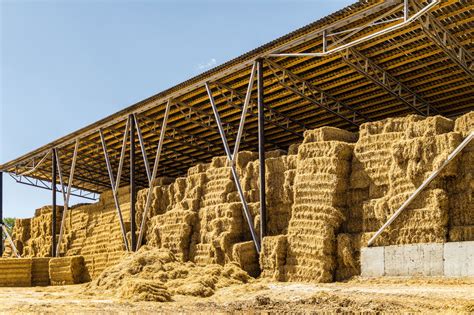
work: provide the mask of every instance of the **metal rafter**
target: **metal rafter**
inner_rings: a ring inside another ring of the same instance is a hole
[[[291,133],[301,138],[303,137],[302,133],[289,129],[290,124],[295,123],[302,127],[304,132],[307,128],[304,124],[284,114],[283,114],[267,105],[263,105],[265,109],[269,110],[269,115],[265,115],[265,121],[281,129]],[[222,95],[226,95],[224,89],[230,92],[230,96],[228,96],[228,105],[240,110],[240,106],[236,105],[235,102],[244,103],[245,101],[245,95],[226,84],[222,83],[218,81],[212,83],[217,86]],[[249,113],[253,118],[258,118],[258,114],[255,112],[257,108],[255,99],[250,99],[250,109]]]
[[[334,97],[303,78],[293,73],[270,59],[265,60],[273,74],[278,80],[279,84],[315,105],[327,111],[349,123],[356,126],[359,126],[361,122],[371,121],[369,117],[338,100]],[[346,114],[351,114],[351,118],[347,117]],[[343,113],[344,109],[346,113]]]
[[[404,84],[391,75],[381,67],[360,52],[353,48],[348,48],[342,55],[344,62],[359,73],[376,84],[417,113],[426,116],[432,114],[432,113],[439,114],[438,110],[428,102]]]
[[[449,58],[455,63],[469,76],[471,80],[474,80],[474,57],[469,50],[463,47],[459,42],[443,25],[433,14],[429,13],[419,18],[423,31],[438,47],[442,49]],[[415,5],[417,5],[415,1]]]

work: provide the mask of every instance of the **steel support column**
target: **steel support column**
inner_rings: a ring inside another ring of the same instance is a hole
[[[56,185],[57,181],[57,168],[56,151],[55,147],[52,151],[52,230],[51,237],[52,235],[52,240],[51,257],[55,257],[56,255],[56,200],[56,195],[57,189]]]
[[[248,207],[236,168],[235,167],[235,162],[227,140],[217,107],[213,98],[211,89],[208,83],[204,83],[206,88],[216,121],[220,136],[223,143],[228,162],[229,162],[234,180],[243,208],[244,215],[248,224],[251,235],[256,248],[256,252],[260,253],[260,241],[255,231],[254,226],[253,218]],[[242,119],[241,124],[242,126]]]
[[[265,178],[266,174],[265,161],[265,133],[264,98],[263,73],[263,60],[259,59],[257,62],[257,77],[258,99],[258,142],[259,164],[259,170],[260,190],[259,194],[260,198],[260,242],[263,243],[263,238],[267,233],[267,220],[266,197],[266,183]]]
[[[136,234],[135,209],[136,197],[135,168],[135,120],[132,114],[129,118],[130,120],[130,200],[131,204],[130,206],[131,238],[131,249],[132,251],[136,249]]]
[[[79,145],[79,141],[77,138],[75,145],[72,161],[70,172],[67,185],[67,191],[66,186],[63,179],[62,173],[62,169],[59,156],[56,149],[56,154],[57,166],[59,173],[59,177],[61,186],[61,190],[63,197],[63,204],[64,206],[62,215],[59,235],[56,250],[56,256],[60,256],[60,248],[62,241],[64,231],[64,227],[67,215],[69,211],[69,201],[72,189],[72,187],[75,171],[78,151]]]

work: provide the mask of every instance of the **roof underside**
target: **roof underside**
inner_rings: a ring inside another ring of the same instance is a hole
[[[0,170],[15,176],[29,170],[27,177],[51,182],[51,148],[57,148],[62,166],[62,175],[67,183],[76,139],[80,139],[73,186],[87,191],[100,192],[111,188],[98,128],[103,129],[113,170],[117,173],[124,129],[129,114],[136,113],[149,160],[153,164],[167,101],[172,98],[167,130],[157,176],[177,177],[185,174],[188,168],[196,164],[209,162],[212,157],[225,154],[204,84],[209,81],[231,148],[234,144],[252,66],[255,58],[264,58],[264,95],[266,110],[266,150],[287,149],[290,144],[301,141],[304,130],[325,126],[333,126],[355,131],[362,122],[415,113],[417,107],[426,114],[426,104],[430,105],[430,113],[453,117],[474,109],[474,84],[472,64],[474,21],[474,1],[442,1],[421,18],[403,27],[361,43],[348,49],[322,57],[267,57],[272,52],[321,52],[323,45],[322,31],[326,30],[329,47],[336,39],[344,39],[344,44],[385,29],[401,22],[403,1],[361,1],[211,70],[14,160],[0,166]],[[257,123],[256,88],[254,83],[251,102],[240,149],[257,151]],[[148,182],[140,147],[136,145],[137,187],[148,187]],[[440,30],[448,33],[454,41],[439,42],[433,34],[444,34]],[[464,50],[461,57],[452,56],[453,42]],[[353,33],[347,31],[377,20],[386,22],[362,28]],[[128,184],[129,169],[127,163],[122,174],[124,186]],[[413,95],[417,100],[417,106],[410,106]],[[125,162],[129,157],[129,146],[126,147]],[[397,88],[395,83],[401,83],[403,88]],[[463,67],[463,59],[469,68]],[[417,8],[411,7],[412,15]]]

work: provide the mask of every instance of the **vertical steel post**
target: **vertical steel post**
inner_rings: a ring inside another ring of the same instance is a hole
[[[135,144],[135,120],[133,116],[134,115],[130,115],[130,173],[130,203],[131,201],[130,210],[131,234],[131,249],[133,252],[136,248],[136,225],[135,214],[136,210],[135,209],[136,197],[135,174],[135,149],[136,145]]]
[[[56,154],[56,150],[55,147],[52,151],[52,184],[51,182],[52,188],[52,234],[52,242],[51,257],[55,257],[56,255],[56,194],[57,172],[57,165]]]
[[[3,225],[3,172],[0,172],[0,225]],[[3,238],[3,234],[4,233],[0,232],[0,237],[1,235],[0,242],[0,257],[2,257],[4,249]]]
[[[265,149],[264,114],[264,101],[263,78],[263,60],[259,59],[257,62],[257,70],[258,100],[258,142],[259,162],[260,166],[259,170],[260,190],[260,241],[263,242],[263,237],[267,235],[267,217],[266,200],[265,161]]]

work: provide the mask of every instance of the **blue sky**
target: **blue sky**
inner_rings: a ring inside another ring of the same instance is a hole
[[[280,0],[202,1],[120,1],[102,0],[44,1],[0,0],[0,163],[6,162],[49,142],[189,78],[344,7],[355,0],[342,0],[284,1]],[[18,184],[4,174],[4,216],[31,217],[35,209],[51,202],[51,192]]]

